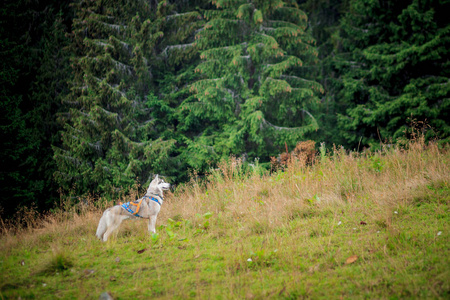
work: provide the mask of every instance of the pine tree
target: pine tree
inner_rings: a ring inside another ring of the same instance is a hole
[[[148,97],[148,104],[151,109],[151,115],[155,122],[153,126],[163,139],[176,141],[176,146],[169,159],[164,162],[167,174],[177,181],[184,181],[188,179],[189,171],[184,154],[186,147],[186,143],[189,139],[189,133],[183,132],[180,126],[179,106],[190,93],[185,87],[195,79],[194,66],[199,63],[199,46],[195,37],[204,24],[204,19],[200,11],[208,6],[207,1],[175,2],[170,5],[164,1],[159,4],[162,8],[158,14],[166,16],[160,19],[159,25],[164,34],[164,38],[160,40],[156,48],[155,55],[157,65],[154,69],[154,77],[155,87]]]
[[[187,136],[187,147],[183,155],[190,166],[199,169],[204,169],[207,165],[231,154],[236,155],[246,154],[251,157],[260,157],[267,160],[269,155],[273,155],[285,147],[285,143],[292,146],[306,134],[317,130],[318,124],[314,115],[317,109],[319,101],[317,95],[323,91],[321,85],[314,81],[305,79],[301,75],[302,65],[316,61],[317,54],[312,37],[305,31],[307,24],[307,17],[294,2],[272,1],[212,1],[216,8],[204,12],[206,23],[196,36],[196,42],[201,50],[200,57],[202,61],[195,69],[197,80],[188,86],[191,94],[179,107],[179,127]]]
[[[9,39],[4,32],[1,32],[0,43],[0,49],[2,56],[0,63],[0,95],[1,99],[0,106],[0,137],[1,141],[0,156],[2,169],[0,173],[0,191],[3,195],[0,204],[0,213],[8,215],[12,214],[17,206],[23,204],[23,200],[34,196],[33,191],[28,189],[30,186],[27,181],[25,169],[30,165],[25,166],[25,158],[36,148],[30,137],[30,129],[26,127],[26,121],[21,107],[24,101],[23,96],[17,91],[17,87],[20,77],[21,66],[16,62],[20,61],[21,54],[25,52],[23,46]],[[33,160],[31,167],[35,166]],[[5,26],[1,26],[0,28],[6,28]]]
[[[0,10],[0,30],[1,64],[0,72],[1,116],[1,158],[0,187],[2,196],[0,206],[0,213],[10,217],[19,206],[33,206],[41,210],[50,208],[57,190],[52,184],[53,156],[50,144],[56,133],[54,118],[59,101],[58,94],[64,92],[64,82],[67,77],[65,70],[67,63],[61,48],[65,46],[64,27],[60,12],[68,13],[66,1],[56,1],[48,0],[39,2],[19,1],[5,3]]]
[[[340,74],[341,86],[336,89],[336,95],[347,109],[339,118],[342,132],[350,146],[356,147],[362,137],[362,144],[374,145],[391,137],[396,138],[403,136],[411,118],[419,122],[428,122],[445,141],[450,137],[449,114],[450,103],[449,98],[450,87],[449,75],[450,27],[446,13],[450,8],[450,3],[443,1],[425,1],[414,0],[405,2],[362,0],[352,1],[349,12],[343,19],[340,34],[342,41],[342,50],[335,61],[336,67]]]
[[[147,99],[152,87],[152,69],[154,65],[153,56],[157,41],[164,36],[159,27],[165,2],[153,7],[147,1],[120,1],[104,3],[102,0],[80,1],[74,4],[78,17],[74,19],[71,48],[74,56],[72,63],[74,75],[70,93],[64,102],[68,109],[58,117],[64,128],[61,134],[62,147],[55,147],[55,157],[59,170],[54,174],[65,192],[72,190],[77,195],[95,193],[111,196],[126,192],[133,184],[146,182],[152,173],[162,173],[165,167],[163,163],[173,149],[175,140],[162,140],[154,129],[155,120],[151,118]]]
[[[69,54],[66,48],[69,44],[69,40],[66,36],[67,30],[63,20],[65,16],[61,11],[54,14],[54,18],[53,23],[48,24],[48,28],[43,36],[40,44],[38,48],[41,55],[41,63],[31,89],[31,96],[34,108],[29,114],[28,119],[33,134],[31,136],[39,146],[35,150],[34,156],[38,161],[34,176],[36,176],[36,184],[42,187],[42,194],[35,201],[39,203],[38,207],[41,209],[47,209],[54,206],[55,202],[59,198],[58,191],[58,187],[53,179],[53,175],[56,170],[56,164],[53,158],[53,151],[52,146],[59,142],[58,134],[61,128],[57,121],[57,115],[60,110],[61,101],[68,93],[67,81],[71,78],[69,59]]]
[[[341,49],[341,41],[338,34],[340,29],[340,22],[342,17],[348,10],[349,0],[307,0],[305,1],[300,1],[300,6],[307,14],[309,18],[309,29],[317,44],[318,57],[319,61],[317,64],[308,66],[305,70],[305,75],[315,79],[324,87],[324,94],[321,100],[320,114],[318,120],[321,126],[312,138],[317,141],[323,142],[330,147],[334,144],[342,145],[347,142],[342,138],[340,129],[336,126],[337,120],[337,114],[345,114],[345,110],[335,92],[341,88],[340,82],[336,82],[336,70],[333,61],[336,55]]]

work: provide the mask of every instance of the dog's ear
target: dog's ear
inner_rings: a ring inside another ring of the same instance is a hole
[[[157,173],[154,178],[154,179],[158,179],[159,177],[159,175]]]

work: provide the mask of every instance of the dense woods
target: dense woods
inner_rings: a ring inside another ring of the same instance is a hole
[[[377,148],[381,142],[393,142],[407,135],[412,123],[423,124],[427,138],[438,138],[444,143],[449,141],[450,84],[449,79],[450,24],[446,15],[450,8],[450,1],[385,1],[379,0],[255,1],[107,1],[101,0],[45,1],[7,1],[0,9],[1,83],[1,215],[10,216],[21,206],[35,205],[38,210],[47,210],[58,204],[60,198],[75,199],[91,193],[113,199],[125,194],[135,185],[148,183],[153,174],[163,174],[172,182],[185,182],[190,172],[205,173],[223,159],[233,156],[240,157],[248,164],[267,164],[271,157],[294,148],[298,141],[312,140],[330,147],[335,143],[349,149]]]

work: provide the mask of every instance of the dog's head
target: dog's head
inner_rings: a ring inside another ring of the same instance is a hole
[[[163,180],[165,179],[160,178],[157,174],[150,184],[148,190],[147,189],[147,194],[157,194],[162,196],[164,190],[169,190],[171,185],[168,183]]]

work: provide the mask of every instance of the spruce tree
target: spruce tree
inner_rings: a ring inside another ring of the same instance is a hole
[[[360,0],[351,2],[350,10],[342,20],[342,28],[339,34],[343,45],[334,62],[339,75],[340,85],[334,90],[342,106],[346,107],[346,113],[340,114],[339,121],[342,134],[350,146],[356,147],[360,139],[364,145],[374,145],[391,137],[396,138],[403,136],[409,125],[411,118],[417,122],[428,122],[445,142],[450,136],[449,115],[450,109],[449,58],[450,40],[450,27],[447,14],[450,8],[450,3],[443,1],[386,1]]]
[[[165,1],[157,6],[145,1],[128,1],[104,2],[99,0],[74,2],[77,17],[74,19],[71,48],[74,57],[72,63],[74,79],[71,83],[71,91],[64,101],[66,112],[61,114],[59,119],[64,128],[61,134],[62,147],[55,147],[55,156],[58,166],[55,176],[65,192],[73,191],[77,195],[95,193],[107,196],[115,196],[126,191],[135,183],[145,183],[153,173],[164,173],[164,161],[170,154],[174,146],[174,140],[162,140],[154,129],[155,120],[151,118],[147,97],[152,89],[155,44],[164,36],[159,25],[164,13]]]
[[[196,36],[196,43],[201,50],[200,57],[202,61],[195,69],[197,80],[189,85],[190,96],[185,99],[178,109],[179,123],[178,128],[187,135],[186,150],[183,154],[189,165],[194,168],[201,169],[223,157],[246,154],[252,158],[259,157],[263,160],[285,148],[285,144],[292,146],[307,134],[319,128],[315,115],[319,100],[317,96],[323,91],[322,86],[314,81],[301,77],[303,65],[316,61],[317,52],[312,37],[305,31],[307,27],[307,15],[299,9],[295,2],[285,1],[212,1],[215,8],[204,12],[206,23]]]
[[[69,61],[69,52],[65,49],[69,44],[69,40],[66,36],[67,28],[64,23],[64,18],[71,17],[60,12],[54,14],[54,20],[52,24],[48,24],[49,27],[42,38],[39,48],[41,55],[41,64],[37,72],[36,80],[33,83],[31,90],[31,96],[34,104],[34,108],[29,114],[29,121],[33,129],[33,133],[32,137],[39,145],[35,151],[34,155],[38,160],[36,173],[37,182],[43,190],[44,195],[40,195],[39,199],[34,200],[40,203],[39,208],[44,209],[52,208],[59,197],[58,192],[58,187],[53,177],[57,165],[53,159],[53,151],[52,146],[58,144],[59,140],[59,132],[62,128],[57,121],[57,115],[60,111],[61,102],[68,93],[68,87],[67,83],[71,78],[71,73]]]
[[[151,108],[151,115],[154,120],[154,127],[163,139],[176,141],[176,146],[168,159],[162,163],[166,166],[166,173],[177,181],[187,180],[190,171],[184,155],[191,133],[181,130],[179,106],[190,93],[186,87],[196,76],[194,68],[199,62],[199,46],[195,38],[196,34],[200,31],[205,22],[201,12],[208,5],[207,1],[175,2],[171,4],[161,5],[164,9],[159,12],[165,18],[160,18],[159,25],[165,36],[157,43],[154,60],[156,64],[154,70],[154,89],[150,92],[147,103]]]
[[[309,18],[309,28],[313,37],[317,43],[318,58],[319,62],[317,64],[308,66],[305,70],[305,75],[315,79],[322,84],[324,91],[323,97],[322,95],[319,119],[321,126],[317,132],[311,138],[324,143],[330,147],[334,144],[341,145],[345,144],[346,140],[342,138],[342,133],[336,124],[337,122],[337,113],[345,114],[345,109],[341,104],[335,92],[341,88],[339,82],[336,84],[336,70],[333,61],[335,57],[340,50],[341,45],[341,41],[339,37],[340,23],[342,16],[346,14],[348,10],[349,0],[307,0],[303,1],[299,1],[301,9],[305,11]]]
[[[1,59],[0,78],[1,112],[0,131],[2,144],[0,148],[1,155],[0,190],[2,195],[0,206],[0,214],[11,215],[19,206],[33,206],[41,211],[52,206],[57,194],[57,189],[53,183],[53,173],[55,166],[52,160],[53,153],[50,145],[57,132],[55,117],[61,97],[65,92],[65,80],[71,75],[67,70],[67,58],[62,49],[67,45],[67,40],[64,36],[66,23],[70,16],[66,1],[47,0],[34,2],[24,1],[9,1],[0,8],[0,35]]]

